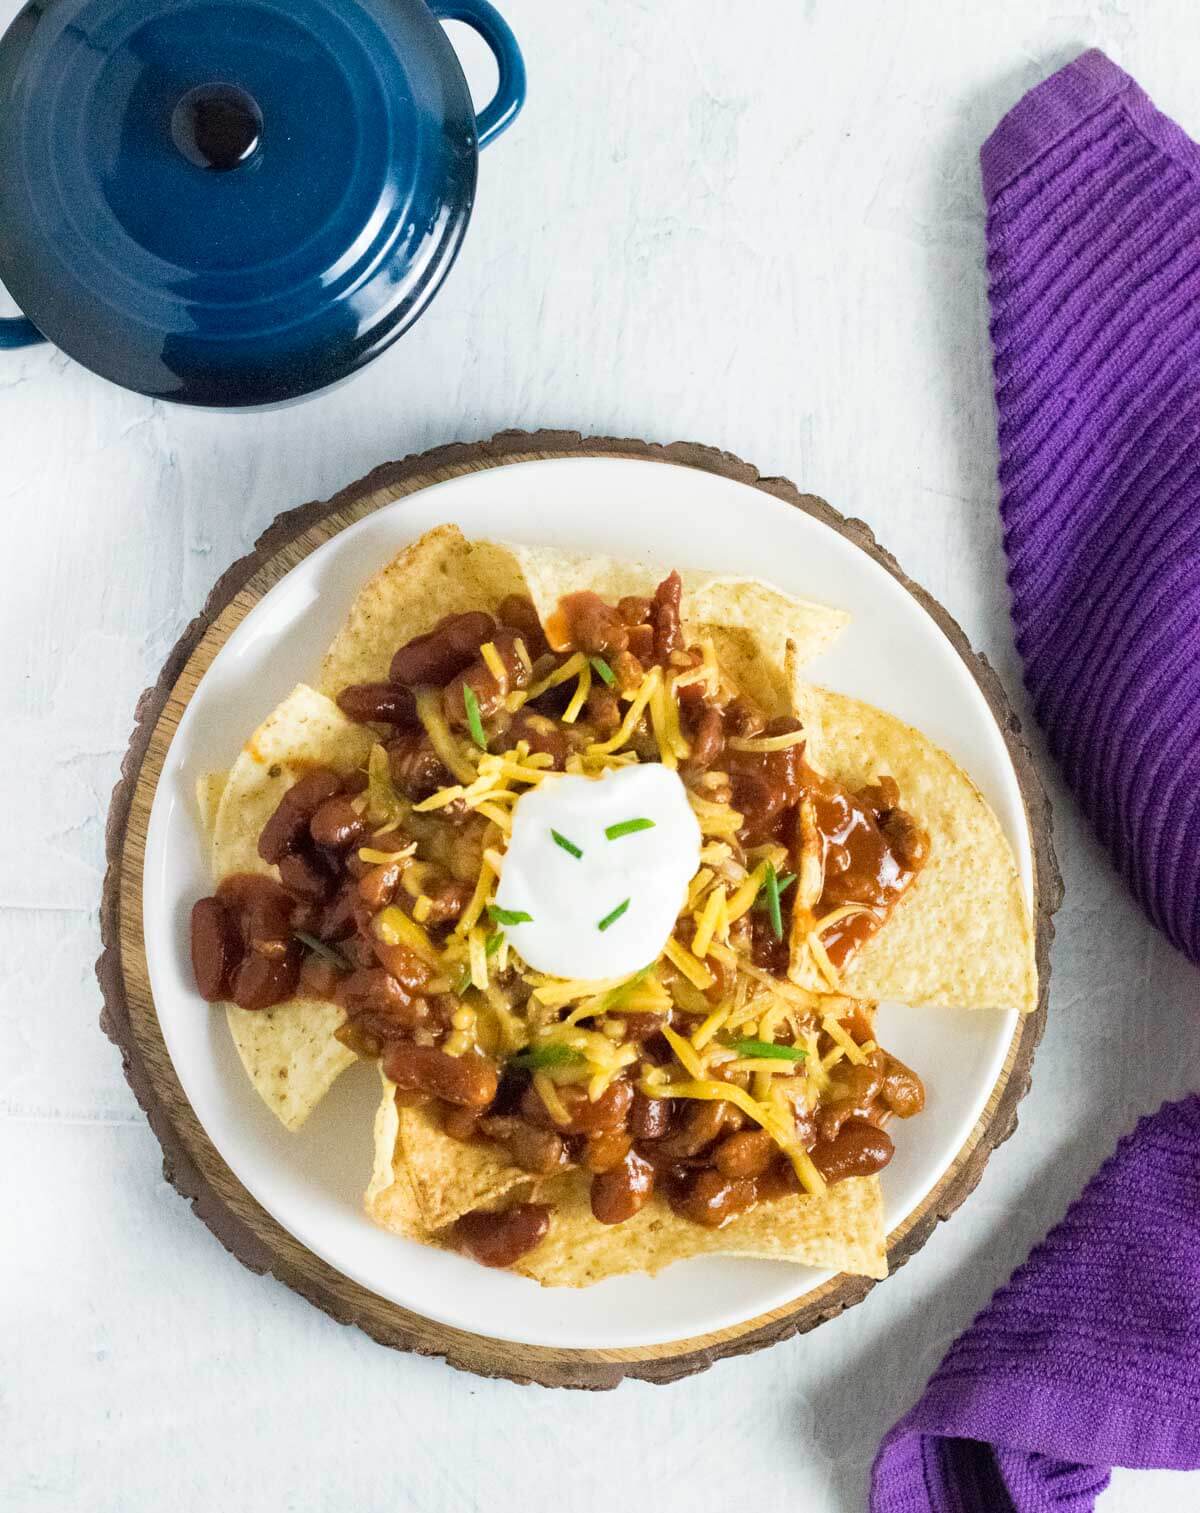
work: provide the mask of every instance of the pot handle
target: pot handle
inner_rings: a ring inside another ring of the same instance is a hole
[[[498,11],[486,0],[428,0],[430,10],[440,20],[458,20],[469,26],[479,34],[493,53],[499,70],[499,79],[495,95],[477,115],[477,140],[480,149],[491,142],[515,120],[525,102],[526,74],[523,58],[513,33]]]
[[[0,322],[0,350],[21,348],[43,342],[46,340],[32,323],[23,317],[1,317]]]

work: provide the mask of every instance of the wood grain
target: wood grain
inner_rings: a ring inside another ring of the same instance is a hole
[[[822,500],[800,493],[784,478],[761,478],[753,467],[730,454],[688,442],[659,447],[638,441],[543,431],[500,433],[489,441],[448,446],[381,467],[328,501],[307,504],[279,516],[250,552],[220,577],[203,609],[171,652],[155,685],[143,693],[107,820],[107,866],[101,912],[103,952],[96,966],[104,1001],[101,1026],[121,1051],[125,1074],[164,1151],[164,1174],[226,1248],[252,1271],[269,1273],[341,1322],[355,1324],[382,1345],[441,1357],[460,1369],[542,1385],[610,1389],[627,1376],[665,1383],[702,1370],[724,1356],[743,1354],[810,1329],[862,1299],[874,1284],[866,1278],[836,1277],[780,1309],[710,1335],[637,1349],[579,1351],[543,1348],[485,1338],[441,1326],[379,1298],[320,1261],[271,1218],[237,1181],[205,1134],[181,1089],[158,1026],[148,980],[142,926],[142,875],[147,823],[158,779],[174,732],[201,677],[234,628],[274,583],[324,541],[380,507],[461,473],[550,456],[623,456],[697,468],[759,488],[828,524],[888,570],[938,623],[980,686],[1003,732],[1022,790],[1035,850],[1035,927],[1040,990],[1037,1010],[1018,1024],[995,1086],[977,1125],[931,1194],[888,1237],[891,1271],[903,1265],[977,1185],[992,1150],[1016,1129],[1018,1104],[1029,1088],[1033,1057],[1045,1025],[1053,915],[1061,903],[1062,887],[1053,847],[1050,805],[999,679],[942,607],[904,574],[862,521],[845,519]]]

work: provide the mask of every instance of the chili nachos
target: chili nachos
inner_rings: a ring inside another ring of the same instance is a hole
[[[362,589],[312,688],[299,686],[251,737],[228,775],[201,784],[217,889],[192,909],[192,955],[199,992],[225,1008],[240,1057],[260,1097],[294,1130],[355,1058],[375,1060],[383,1083],[366,1211],[386,1229],[554,1284],[579,1286],[704,1252],[769,1257],[880,1276],[886,1271],[879,1173],[893,1155],[896,1123],[921,1112],[923,1082],[876,1041],[875,1004],[883,997],[962,1008],[1032,1008],[1037,998],[1031,929],[1008,844],[977,789],[948,756],[894,717],[803,681],[802,667],[836,638],[847,617],[748,579],[651,571],[607,559],[470,541],[442,526],[405,551]]]

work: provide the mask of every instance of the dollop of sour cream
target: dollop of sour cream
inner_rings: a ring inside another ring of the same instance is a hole
[[[678,774],[659,763],[617,768],[598,778],[555,774],[521,796],[514,808],[511,833],[496,894],[496,912],[513,947],[531,968],[552,976],[593,980],[631,974],[655,961],[672,932],[689,884],[700,866],[701,832]]]

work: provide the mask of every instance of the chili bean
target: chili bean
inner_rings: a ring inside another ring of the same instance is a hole
[[[418,722],[415,698],[410,688],[389,682],[372,682],[351,685],[343,689],[337,696],[336,702],[345,715],[356,722],[369,722],[408,726],[415,726]]]
[[[717,1147],[713,1156],[715,1166],[723,1176],[733,1179],[757,1178],[768,1170],[776,1150],[775,1142],[765,1130],[747,1130],[727,1136]]]
[[[451,775],[437,754],[424,730],[403,731],[386,744],[391,779],[398,790],[409,800],[416,802],[428,797],[438,789],[451,781]]]
[[[564,1141],[557,1133],[533,1126],[516,1114],[488,1115],[479,1122],[480,1133],[506,1148],[514,1164],[531,1174],[547,1176],[563,1169],[568,1163],[568,1152]]]
[[[441,1124],[444,1132],[453,1138],[463,1142],[470,1142],[479,1131],[481,1116],[479,1109],[447,1104],[441,1107]]]
[[[629,1129],[638,1140],[658,1141],[670,1128],[673,1104],[670,1098],[650,1098],[638,1091],[633,1099],[629,1121]]]
[[[651,662],[654,656],[654,633],[653,626],[648,624],[629,628],[627,652],[632,661],[640,667]]]
[[[624,624],[630,628],[637,627],[650,622],[654,603],[651,597],[636,595],[629,595],[619,598],[617,605],[617,613]]]
[[[887,1108],[899,1117],[908,1118],[922,1111],[925,1104],[925,1090],[921,1078],[901,1061],[885,1052],[883,1056],[883,1072],[882,1099]]]
[[[378,912],[391,903],[399,886],[404,868],[403,861],[372,865],[357,881],[357,896],[374,912]]]
[[[292,917],[296,903],[284,887],[273,878],[247,874],[235,874],[223,880],[217,889],[217,898],[235,914],[243,941],[249,950],[265,957],[278,960],[286,954],[292,934]]]
[[[482,1265],[499,1268],[511,1266],[540,1242],[549,1230],[552,1210],[548,1204],[521,1203],[500,1212],[477,1210],[465,1214],[455,1223],[453,1231],[456,1244],[460,1250]]]
[[[298,996],[307,998],[334,1001],[341,974],[335,965],[314,953],[310,953],[305,956],[301,966],[298,984]]]
[[[285,794],[260,834],[257,847],[259,856],[268,863],[275,864],[304,841],[309,818],[321,804],[341,791],[343,781],[330,769],[316,768],[302,776]]]
[[[879,1171],[889,1163],[894,1153],[894,1146],[889,1136],[875,1125],[852,1119],[844,1124],[836,1139],[831,1142],[819,1140],[810,1151],[811,1158],[828,1183],[833,1184],[852,1176],[864,1176]]]
[[[469,1107],[484,1108],[492,1102],[498,1088],[498,1073],[495,1063],[473,1051],[454,1058],[438,1048],[401,1043],[389,1051],[384,1063],[385,1074],[400,1088],[431,1093],[447,1102]]]
[[[664,1016],[651,1012],[629,1012],[622,1014],[614,1014],[610,1016],[622,1024],[624,1033],[623,1038],[627,1041],[639,1044],[659,1033],[664,1022]],[[657,1102],[662,1100],[651,1100]]]
[[[600,737],[608,737],[616,732],[622,721],[622,712],[617,695],[609,688],[600,683],[594,682],[589,692],[585,707],[585,717]]]
[[[687,761],[688,770],[702,772],[712,766],[721,756],[724,748],[724,721],[720,711],[714,707],[705,706],[698,715],[690,736],[691,751]]]
[[[672,1206],[688,1219],[707,1227],[720,1228],[754,1205],[758,1195],[755,1182],[747,1179],[730,1179],[710,1167],[697,1172],[672,1198]]]
[[[623,1162],[632,1145],[632,1135],[621,1131],[608,1131],[589,1137],[583,1153],[583,1164],[587,1170],[595,1174],[606,1172]]]
[[[694,1157],[712,1143],[723,1131],[726,1123],[728,1106],[724,1101],[689,1101],[680,1126],[658,1142],[658,1148],[663,1155],[674,1159]]]
[[[278,863],[281,881],[290,893],[303,900],[314,903],[323,903],[327,901],[335,886],[333,877],[315,856],[296,850],[282,857]]]
[[[371,943],[375,956],[388,973],[397,980],[408,994],[421,993],[435,975],[433,966],[404,943],[392,944],[373,938]]]
[[[794,1195],[802,1190],[800,1182],[790,1161],[779,1152],[773,1159],[766,1169],[755,1181],[756,1194],[759,1201],[770,1201],[786,1196]]]
[[[382,967],[372,965],[357,969],[340,981],[338,988],[338,1001],[351,1017],[364,1012],[371,1012],[386,1015],[413,1029],[421,1020],[423,1007],[396,977]]]
[[[617,610],[592,591],[585,590],[563,596],[559,607],[568,624],[571,646],[587,655],[606,655],[624,650],[628,641],[627,630]]]
[[[848,1067],[839,1078],[835,1088],[836,1095],[821,1106],[817,1113],[817,1129],[821,1140],[828,1144],[836,1141],[841,1130],[849,1119],[868,1119],[874,1101],[879,1095],[883,1085],[883,1075],[879,1068],[869,1063]]]
[[[906,810],[897,808],[890,811],[880,821],[880,827],[900,866],[909,871],[916,871],[923,865],[929,854],[929,835]]]
[[[475,659],[480,645],[491,638],[496,625],[491,616],[481,611],[446,615],[432,630],[405,643],[394,655],[390,669],[390,678],[393,683],[408,685],[443,685]]]
[[[558,1095],[568,1114],[567,1123],[559,1125],[553,1120],[535,1087],[530,1086],[522,1097],[521,1112],[528,1121],[540,1127],[572,1135],[585,1134],[589,1135],[625,1128],[635,1092],[628,1081],[614,1081],[595,1101],[589,1099],[585,1087],[569,1085],[558,1088]]]
[[[898,807],[900,796],[899,786],[895,779],[889,775],[883,775],[857,792],[856,799],[880,818]]]
[[[729,761],[734,807],[744,814],[744,831],[751,836],[766,836],[777,817],[796,804],[800,796],[803,778],[803,742],[779,751],[763,752],[731,752]],[[768,735],[783,735],[800,729],[797,722],[787,717],[771,720],[766,729]]]
[[[548,644],[536,609],[532,602],[524,596],[513,594],[505,597],[498,606],[497,617],[502,624],[518,632],[525,644],[529,656],[533,662],[548,650]]]
[[[657,587],[654,598],[653,617],[655,659],[664,664],[672,653],[681,649],[680,615],[681,595],[681,580],[678,571],[673,571]]]
[[[203,998],[211,1003],[228,998],[231,975],[242,954],[242,944],[234,918],[217,897],[207,897],[196,902],[191,912],[191,959],[197,988]]]
[[[481,719],[487,720],[495,716],[509,691],[526,687],[530,680],[525,665],[516,653],[516,634],[508,629],[496,633],[492,640],[492,646],[503,668],[503,678],[497,679],[487,662],[481,659],[474,661],[448,682],[443,692],[443,711],[448,722],[452,727],[464,729],[468,726],[465,691],[468,686],[474,695]]]
[[[590,1203],[592,1214],[599,1223],[616,1224],[627,1221],[644,1206],[653,1192],[655,1177],[654,1166],[630,1149],[620,1163],[595,1175],[590,1186]]]
[[[369,829],[367,819],[355,808],[355,801],[345,795],[339,795],[324,802],[314,813],[309,822],[309,831],[313,841],[319,845],[339,850],[348,848],[365,839]]]
[[[645,668],[641,659],[630,651],[624,650],[612,658],[611,663],[618,688],[622,694],[635,694],[645,677]]]
[[[532,753],[541,753],[551,756],[555,768],[561,770],[565,764],[570,748],[565,732],[557,722],[535,711],[522,709],[515,717],[510,728],[510,737],[513,744],[520,740],[526,741]]]
[[[469,885],[448,875],[428,877],[425,886],[425,896],[430,900],[430,911],[426,921],[433,925],[445,924],[457,920],[470,901],[473,890]]]
[[[230,985],[230,997],[237,1006],[247,1010],[261,1010],[286,1000],[294,994],[299,978],[302,954],[298,947],[294,946],[280,958],[274,959],[255,953],[246,955],[233,972]]]

